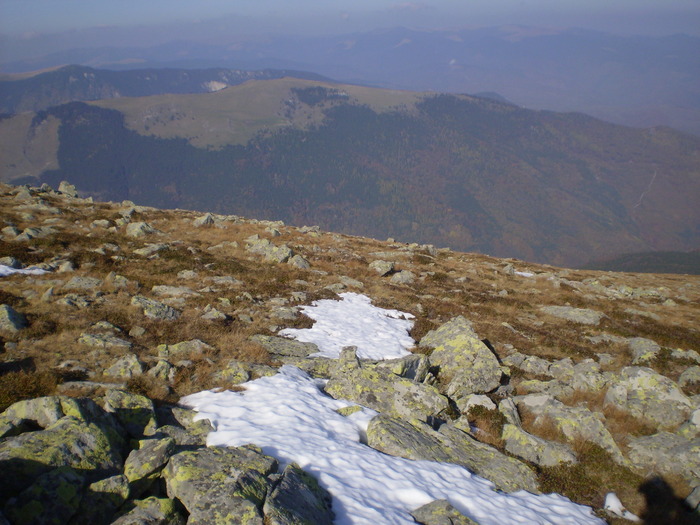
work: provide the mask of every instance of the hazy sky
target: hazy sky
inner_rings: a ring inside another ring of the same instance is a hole
[[[680,32],[700,34],[700,0],[432,0],[409,2],[386,0],[0,0],[0,34],[11,35],[54,32],[98,26],[198,23],[214,18],[229,17],[251,31],[299,32],[313,33],[364,30],[395,25],[422,27],[467,26],[511,24],[571,26],[628,33],[665,34]]]

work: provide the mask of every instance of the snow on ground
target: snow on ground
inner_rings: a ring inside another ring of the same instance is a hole
[[[358,358],[376,360],[400,358],[410,353],[406,350],[414,345],[414,341],[408,334],[413,325],[413,315],[395,310],[388,310],[373,306],[368,297],[354,293],[342,293],[342,301],[328,300],[315,301],[311,306],[302,307],[300,311],[317,322],[309,329],[284,329],[278,334],[298,340],[316,344],[321,350],[313,356],[338,358],[343,347],[356,345]]]
[[[328,397],[322,390],[323,381],[313,379],[296,367],[283,366],[277,375],[244,383],[245,391],[202,392],[182,398],[181,403],[198,411],[197,419],[209,419],[216,430],[208,435],[207,444],[211,446],[238,446],[253,443],[285,465],[294,462],[315,476],[332,495],[336,525],[415,524],[409,512],[436,499],[446,499],[461,512],[483,525],[528,524],[603,524],[588,507],[578,505],[559,495],[534,495],[523,491],[507,494],[496,491],[492,483],[476,476],[456,465],[426,461],[413,461],[383,454],[361,443],[367,424],[375,412],[367,408],[346,418],[335,411],[353,403]],[[371,353],[377,359],[398,354],[397,347],[405,348],[413,343],[397,343],[410,327],[399,312],[374,310],[368,298],[355,294],[343,294],[343,301],[318,301],[304,313],[323,323],[324,328],[313,335],[313,342],[320,344],[322,356],[336,355],[343,346],[355,345]]]
[[[16,273],[34,275],[41,275],[47,273],[47,271],[39,268],[16,269],[5,265],[0,265],[0,277],[4,277]]]

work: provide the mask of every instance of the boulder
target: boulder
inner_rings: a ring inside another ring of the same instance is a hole
[[[195,219],[192,222],[195,227],[212,226],[216,223],[214,217],[211,213],[206,213],[206,214]]]
[[[85,479],[72,468],[64,466],[39,475],[33,483],[5,506],[4,513],[13,525],[64,525],[78,511]]]
[[[62,286],[63,290],[68,291],[93,291],[100,288],[104,282],[100,279],[91,277],[81,276],[75,276]]]
[[[129,237],[138,238],[157,233],[158,231],[146,222],[134,222],[128,224],[126,228],[126,235]]]
[[[201,449],[181,452],[172,457],[163,472],[169,497],[180,501],[189,512],[188,525],[219,523],[263,524],[261,508],[269,487],[269,482],[265,477],[277,469],[277,461],[250,447],[229,448],[209,447]]]
[[[436,500],[411,512],[411,515],[418,524],[425,525],[479,525],[478,523],[462,514],[456,509],[446,500]]]
[[[542,395],[528,395],[524,396],[517,396],[514,400],[519,408],[525,407],[536,415],[535,425],[542,424],[547,421],[551,421],[570,443],[580,439],[595,443],[608,452],[616,463],[627,465],[627,462],[615,441],[601,419],[602,415],[595,414],[585,407],[569,407],[550,396]]]
[[[178,319],[181,314],[179,311],[163,303],[142,296],[138,295],[133,297],[130,304],[141,307],[145,316],[152,319],[172,321]]]
[[[111,334],[96,334],[84,333],[79,336],[78,342],[90,347],[108,350],[108,349],[123,350],[130,350],[132,346],[131,342]]]
[[[490,446],[477,441],[467,434],[448,424],[443,424],[437,432],[428,425],[415,419],[409,421],[393,418],[381,413],[370,421],[367,430],[367,442],[369,446],[388,454],[415,460],[427,460],[454,463],[462,466],[474,473],[493,482],[498,489],[509,492],[523,489],[532,492],[538,492],[535,474],[526,465],[513,458],[507,456]]]
[[[313,343],[299,341],[282,337],[259,335],[254,335],[250,337],[251,341],[261,345],[273,356],[298,357],[303,358],[307,357],[315,353],[319,352],[318,346]]]
[[[410,355],[395,359],[384,360],[377,363],[375,367],[387,370],[398,376],[413,380],[417,382],[424,382],[429,375],[430,363],[428,356],[420,354],[410,354]]]
[[[594,310],[581,308],[576,308],[568,306],[544,306],[539,309],[549,315],[577,323],[589,325],[598,325],[605,314]]]
[[[162,344],[157,347],[158,356],[162,358],[174,358],[179,357],[181,358],[190,356],[199,355],[206,350],[212,350],[211,346],[198,339],[194,339],[192,340],[180,342],[172,345]]]
[[[175,451],[175,440],[169,437],[158,439],[149,439],[139,441],[137,449],[132,450],[126,460],[124,467],[124,474],[128,480],[131,488],[130,497],[136,498],[149,488],[158,476]]]
[[[448,407],[448,400],[431,386],[400,377],[384,369],[367,365],[360,365],[354,346],[343,350],[336,366],[331,372],[331,377],[325,387],[325,392],[337,399],[345,399],[374,409],[385,414],[399,417],[424,419],[444,412]]]
[[[332,525],[334,516],[332,509],[331,495],[319,485],[315,478],[305,472],[294,463],[286,467],[279,481],[266,498],[263,508],[266,525],[304,525],[308,524],[321,525]]]
[[[368,264],[369,268],[381,276],[385,276],[393,272],[394,268],[394,263],[389,261],[380,260],[376,260]]]
[[[157,424],[153,402],[147,397],[137,394],[121,390],[113,389],[106,392],[104,405],[107,412],[114,413],[117,418],[129,435],[134,438],[140,439],[146,436],[152,436],[156,431]]]
[[[69,525],[79,525],[86,523],[93,525],[108,525],[112,523],[116,511],[129,497],[129,482],[123,473],[94,482],[88,485],[82,497],[78,510]]]
[[[395,273],[391,276],[390,281],[393,284],[404,285],[408,285],[414,283],[416,278],[415,274],[413,272],[406,270],[402,270]]]
[[[430,356],[430,365],[439,367],[438,377],[444,391],[451,397],[456,400],[471,394],[486,393],[496,389],[500,384],[502,372],[497,358],[491,351],[479,338],[465,318],[459,317],[437,329],[426,334],[420,342],[420,346],[431,346],[436,345]]]
[[[655,341],[640,337],[635,337],[627,340],[628,345],[632,353],[632,363],[635,365],[640,365],[647,364],[656,358],[661,350],[661,348]]]
[[[505,450],[512,454],[526,460],[539,466],[556,466],[563,463],[573,464],[577,463],[576,455],[571,448],[567,445],[546,440],[528,433],[518,426],[511,424],[507,424],[503,426],[502,438],[505,442]]]
[[[695,406],[691,401],[672,380],[647,367],[625,367],[621,371],[617,380],[609,389],[605,397],[605,404],[627,411],[635,417],[647,419],[663,427],[674,427],[684,423]]]
[[[299,269],[306,270],[311,268],[309,261],[300,255],[296,254],[291,257],[287,262],[290,265]]]
[[[122,456],[123,440],[113,429],[103,424],[88,422],[69,416],[64,416],[43,430],[24,433],[18,436],[10,437],[0,442],[0,461],[3,466],[3,474],[0,478],[0,498],[8,498],[18,494],[29,486],[39,476],[60,467],[69,467],[81,473],[89,482],[116,474],[121,470],[123,462]]]
[[[126,379],[137,376],[142,374],[144,370],[143,365],[135,354],[127,354],[117,360],[109,367],[104,371],[104,375],[111,377],[121,378]]]
[[[190,522],[185,519],[179,512],[177,504],[172,499],[158,498],[152,496],[143,500],[137,500],[132,503],[133,508],[113,522],[111,525],[184,525]]]
[[[700,438],[689,439],[669,432],[660,432],[651,436],[630,437],[628,444],[628,455],[631,462],[645,471],[665,475],[678,475],[682,477],[692,486],[700,485]]]
[[[28,324],[26,317],[22,314],[18,312],[11,306],[3,303],[0,307],[0,332],[4,332],[13,334],[29,325]]]

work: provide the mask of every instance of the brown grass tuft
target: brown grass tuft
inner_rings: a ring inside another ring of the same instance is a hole
[[[21,400],[50,395],[54,393],[59,381],[58,375],[51,371],[11,371],[0,376],[0,413],[12,404]]]

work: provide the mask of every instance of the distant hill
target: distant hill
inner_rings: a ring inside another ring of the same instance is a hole
[[[668,251],[627,254],[607,260],[594,262],[584,265],[586,269],[620,272],[685,274],[692,275],[700,275],[700,249],[688,252],[668,252]]]
[[[425,30],[396,27],[340,35],[310,36],[272,36],[264,39],[235,34],[219,45],[206,45],[184,39],[148,48],[118,47],[88,48],[85,42],[80,47],[1,66],[4,71],[24,71],[72,63],[115,69],[168,67],[179,68],[221,67],[256,70],[273,68],[312,71],[340,81],[396,89],[457,93],[496,92],[516,104],[530,108],[581,112],[612,122],[638,127],[665,125],[700,135],[700,101],[697,88],[700,84],[700,37],[679,34],[667,36],[624,36],[572,28],[537,28],[517,26],[487,28],[453,28],[442,30]]]
[[[60,104],[73,101],[88,101],[120,97],[137,97],[170,93],[184,94],[214,92],[231,85],[236,85],[254,79],[271,79],[289,76],[306,79],[319,80],[329,80],[321,75],[306,72],[286,70],[270,70],[250,71],[218,68],[206,69],[144,69],[121,71],[100,70],[76,65],[71,65],[32,75],[3,75],[0,79],[0,113],[17,113],[25,111],[36,111]]]
[[[208,210],[283,221],[294,225],[317,224],[328,230],[380,238],[432,243],[457,249],[560,265],[578,265],[627,253],[660,250],[690,251],[700,245],[700,178],[700,139],[665,128],[641,130],[609,124],[583,115],[535,111],[478,97],[406,92],[286,78],[253,81],[212,93],[111,99],[88,104],[75,102],[0,120],[0,149],[4,181],[57,184],[67,178],[84,194],[110,200],[128,200],[160,207]]]

